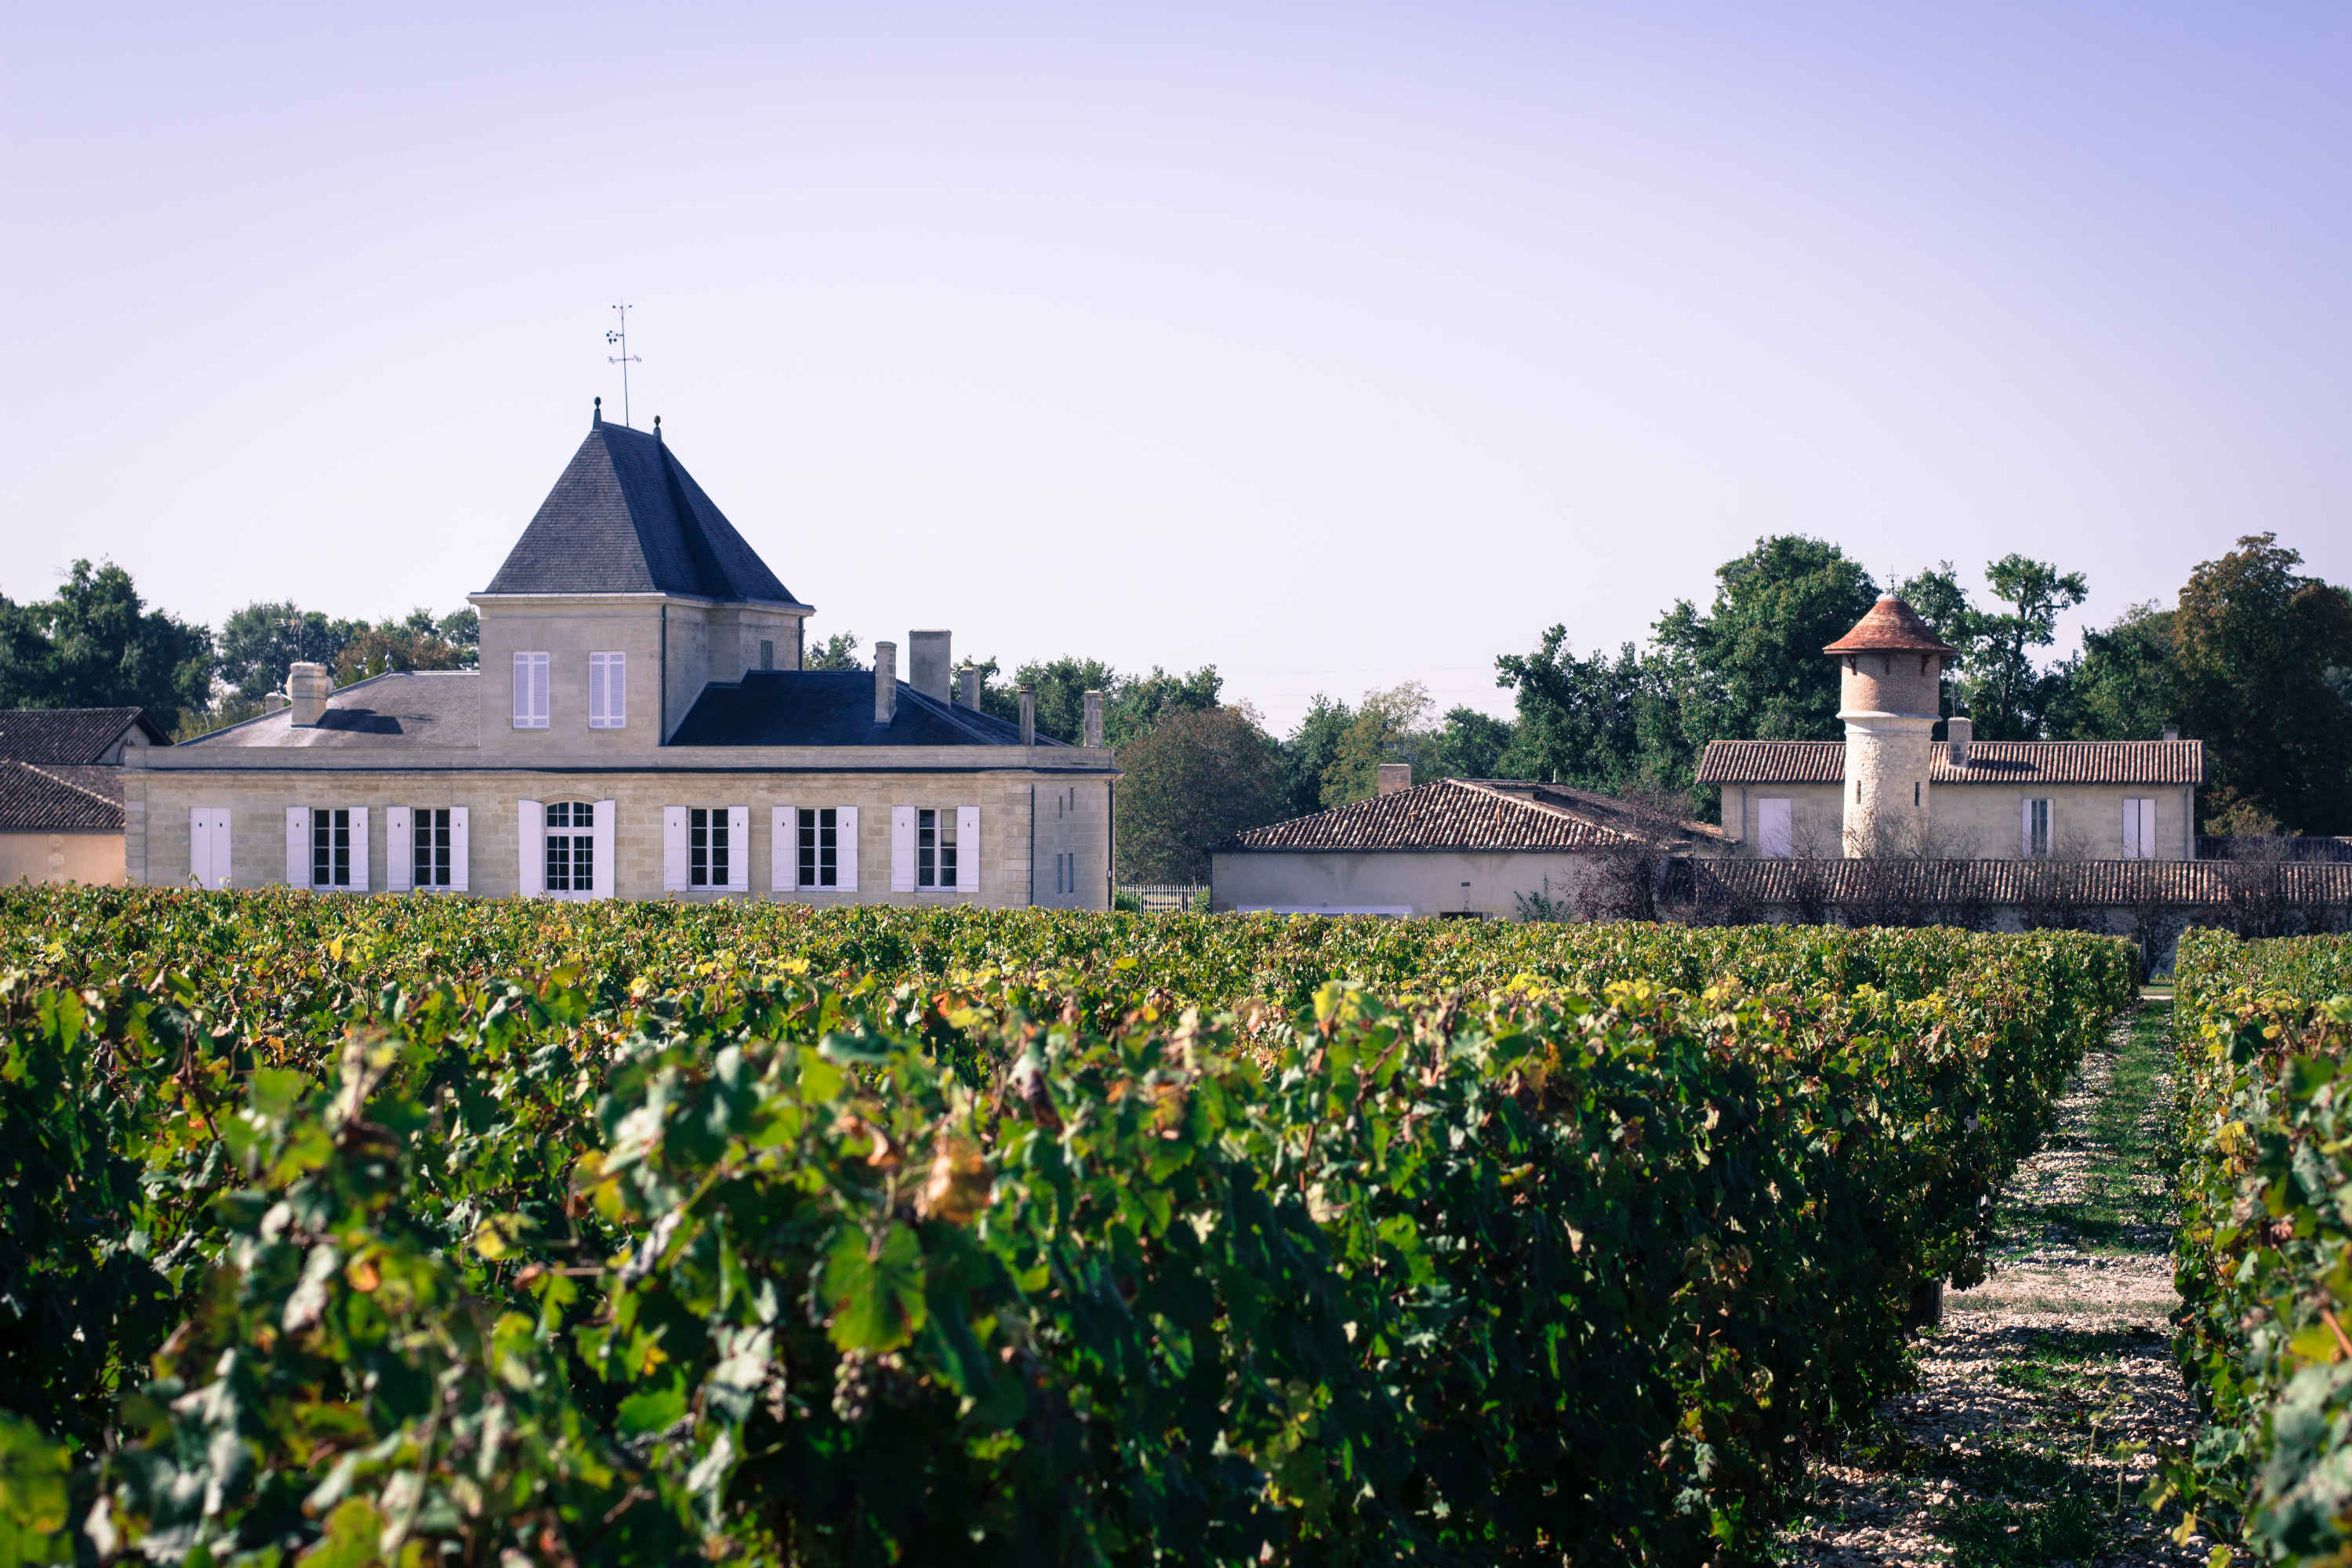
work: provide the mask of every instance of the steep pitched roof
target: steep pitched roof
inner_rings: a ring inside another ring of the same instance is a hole
[[[82,709],[0,710],[0,760],[48,763],[95,764],[131,728],[140,728],[152,744],[169,745],[171,740],[136,706]]]
[[[672,736],[671,746],[1019,745],[1019,726],[980,711],[929,698],[904,681],[898,683],[893,720],[887,727],[874,722],[875,676],[871,671],[750,671],[739,681],[707,684]],[[1059,746],[1064,743],[1040,734],[1038,746]]]
[[[1629,845],[1636,841],[1625,805],[1606,796],[1522,781],[1481,781],[1447,778],[1247,831],[1213,847],[1225,852],[1280,851],[1586,850]],[[1701,824],[1680,824],[1681,833],[1689,837],[1716,837],[1718,831]]]
[[[2201,740],[2138,742],[1973,742],[1965,765],[1953,763],[1948,745],[1936,742],[1928,778],[1934,784],[2196,784],[2204,782],[2204,752]],[[1843,781],[1844,742],[1838,741],[1719,741],[1708,744],[1696,775],[1701,784],[1840,784]]]
[[[660,437],[599,419],[485,591],[493,594],[668,593],[721,600],[798,603],[666,447]]]
[[[1958,651],[1937,637],[1914,608],[1897,596],[1883,596],[1844,637],[1824,647],[1824,653],[1867,651],[1915,651],[1954,656]]]
[[[121,770],[111,765],[37,764],[7,759],[0,762],[0,832],[16,833],[121,833],[124,828]]]

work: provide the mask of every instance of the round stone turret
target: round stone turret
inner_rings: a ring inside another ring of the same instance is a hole
[[[1932,730],[1939,716],[1941,670],[1958,651],[1937,637],[1910,605],[1891,595],[1881,598],[1847,635],[1823,649],[1841,664],[1841,721],[1847,730],[1843,797],[1844,849],[1848,857],[1916,852],[1927,847]]]

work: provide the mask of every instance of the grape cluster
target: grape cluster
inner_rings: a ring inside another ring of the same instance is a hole
[[[855,1351],[845,1352],[835,1366],[832,1408],[838,1418],[851,1426],[863,1424],[872,1414],[877,1401],[895,1409],[912,1403],[919,1387],[919,1380],[898,1352],[875,1353]]]

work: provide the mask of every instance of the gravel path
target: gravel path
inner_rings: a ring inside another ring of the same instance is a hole
[[[2046,1148],[2021,1167],[2004,1194],[1991,1276],[1978,1289],[1948,1297],[1944,1323],[1919,1338],[1917,1386],[1884,1405],[1874,1428],[1815,1470],[1812,1493],[1783,1532],[1775,1555],[1788,1564],[2099,1564],[2205,1565],[2211,1544],[2200,1535],[2182,1545],[2137,1500],[2152,1472],[2151,1450],[2186,1447],[2196,1421],[2168,1350],[2172,1289],[2162,1121],[2168,1098],[2168,1003],[2145,1004],[2084,1066]]]

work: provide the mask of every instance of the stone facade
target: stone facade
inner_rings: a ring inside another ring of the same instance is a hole
[[[122,833],[0,832],[0,886],[12,886],[21,882],[121,886],[125,880],[125,838]]]

